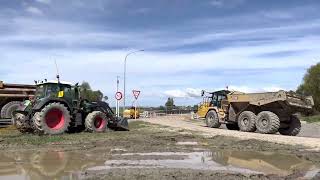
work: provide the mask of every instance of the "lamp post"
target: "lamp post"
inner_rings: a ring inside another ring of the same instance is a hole
[[[128,56],[135,53],[145,51],[143,50],[136,50],[138,51],[133,51],[128,53],[125,57],[124,64],[124,89],[123,96],[124,100],[123,103],[124,101],[123,106],[123,112],[124,112],[126,104],[125,101],[126,103],[126,64]]]

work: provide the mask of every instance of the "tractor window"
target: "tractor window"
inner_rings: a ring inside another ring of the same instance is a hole
[[[44,97],[44,91],[45,93],[44,87],[45,86],[41,85],[37,87],[36,91],[35,96],[39,98]]]
[[[47,86],[47,95],[49,95],[53,93],[57,93],[58,91],[58,87],[54,85],[50,86]]]

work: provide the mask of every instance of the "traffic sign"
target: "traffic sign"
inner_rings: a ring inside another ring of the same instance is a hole
[[[116,92],[115,97],[117,101],[118,99],[118,101],[122,99],[123,96],[121,92]]]
[[[132,91],[135,98],[136,99],[138,99],[139,96],[141,91],[135,90]]]

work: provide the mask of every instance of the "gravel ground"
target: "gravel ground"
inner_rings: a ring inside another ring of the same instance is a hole
[[[176,115],[178,116],[171,116],[148,118],[140,119],[140,120],[151,123],[156,124],[177,128],[202,132],[203,135],[208,136],[217,136],[217,135],[234,137],[239,138],[245,140],[252,139],[271,142],[283,144],[296,145],[301,145],[309,148],[313,150],[320,150],[320,134],[320,124],[308,124],[304,122],[302,130],[298,137],[286,136],[274,134],[270,135],[271,134],[248,133],[248,132],[233,131],[224,129],[224,126],[218,129],[205,127],[203,120],[191,120],[189,117]]]

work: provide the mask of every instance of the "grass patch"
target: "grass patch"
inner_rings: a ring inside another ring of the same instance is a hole
[[[126,145],[131,144],[125,142],[148,143],[148,140],[153,141],[162,136],[174,136],[178,134],[173,132],[168,132],[161,130],[161,126],[148,123],[140,121],[134,121],[129,123],[129,127],[130,131],[110,131],[103,133],[90,133],[86,132],[56,135],[45,135],[25,134],[21,133],[13,127],[3,128],[5,129],[0,129],[0,149],[8,148],[21,147],[33,147],[50,145],[73,146],[82,145],[86,145],[90,144],[93,145],[98,144],[102,142],[109,142],[111,146],[116,145],[120,142]]]
[[[320,122],[320,115],[314,115],[316,116],[311,116],[303,117],[302,120],[305,121],[310,122],[308,123]]]

